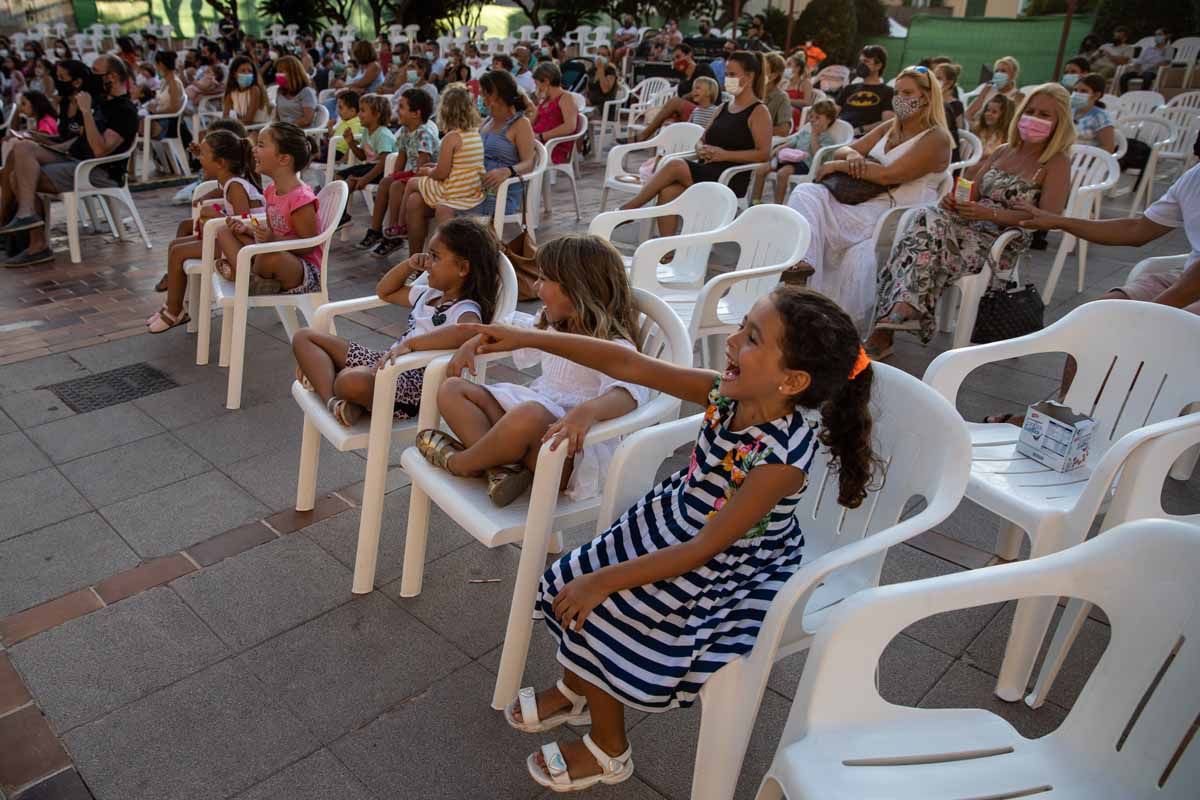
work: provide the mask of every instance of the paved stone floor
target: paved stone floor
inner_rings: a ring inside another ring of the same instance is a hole
[[[526,776],[523,759],[541,740],[513,732],[488,706],[517,559],[514,547],[486,550],[435,512],[424,592],[418,599],[398,597],[408,491],[402,472],[392,471],[376,593],[352,598],[350,580],[364,461],[360,455],[322,451],[318,507],[311,513],[292,512],[301,418],[288,392],[293,366],[282,328],[269,314],[252,314],[243,409],[224,411],[225,374],[215,365],[194,366],[194,339],[180,329],[158,337],[142,334],[142,320],[161,302],[151,289],[166,258],[162,244],[186,210],[165,205],[171,189],[135,195],[157,247],[95,236],[85,240],[86,263],[0,272],[0,495],[0,797],[119,800],[250,799],[547,798]],[[1089,621],[1048,703],[1037,711],[1000,702],[990,695],[1013,609],[1002,604],[941,616],[911,626],[890,645],[880,665],[881,690],[892,702],[929,707],[966,705],[993,709],[1032,737],[1060,724],[1108,639],[1102,614]],[[699,709],[661,715],[630,714],[629,727],[637,764],[636,779],[590,796],[638,799],[688,797]],[[889,552],[883,573],[887,583],[991,565],[997,519],[968,502],[936,530]],[[958,403],[965,416],[1018,409],[1054,391],[1060,356],[1007,362],[972,374]],[[76,413],[44,386],[144,362],[170,377],[178,387],[87,413]],[[1093,247],[1083,294],[1074,294],[1071,261],[1049,314],[1053,320],[1116,283],[1140,257],[1184,251],[1181,233],[1139,250]],[[785,719],[804,658],[779,663],[765,698],[737,796],[752,797]],[[387,265],[340,242],[333,247],[331,293],[335,300],[368,294]],[[556,188],[549,232],[582,229],[598,210],[600,168],[588,162],[581,185],[584,223],[576,224],[565,184]],[[386,309],[339,323],[344,334],[382,344],[402,315]],[[947,344],[943,336],[928,348],[902,340],[894,363],[918,375]],[[553,649],[539,629],[526,680],[544,686],[554,675]],[[1165,487],[1169,507],[1200,509],[1200,478]],[[1034,255],[1031,276],[1041,282],[1054,249]],[[567,543],[583,542],[589,531],[576,530]]]

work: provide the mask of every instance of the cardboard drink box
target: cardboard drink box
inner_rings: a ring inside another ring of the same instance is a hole
[[[1045,401],[1029,406],[1016,447],[1017,452],[1059,472],[1066,472],[1082,466],[1087,460],[1090,442],[1096,423],[1091,417],[1075,412],[1065,405],[1050,401]]]

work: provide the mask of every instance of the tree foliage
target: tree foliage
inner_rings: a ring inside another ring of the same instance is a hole
[[[870,37],[886,36],[891,32],[887,14],[881,0],[854,0],[857,34],[860,40]]]
[[[811,41],[827,53],[829,63],[851,63],[855,55],[858,32],[855,4],[841,0],[813,0],[798,17],[794,30],[794,41]]]
[[[1093,30],[1105,41],[1110,41],[1113,29],[1119,25],[1126,25],[1132,32],[1130,42],[1152,34],[1156,28],[1163,27],[1177,35],[1183,35],[1193,30],[1200,22],[1197,2],[1186,3],[1179,0],[1098,0]]]
[[[1026,16],[1036,16],[1065,14],[1067,10],[1068,0],[1030,0],[1022,13]],[[1076,14],[1089,13],[1095,10],[1098,0],[1077,0],[1075,10]]]

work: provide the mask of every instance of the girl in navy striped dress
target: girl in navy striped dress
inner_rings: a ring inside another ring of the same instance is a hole
[[[498,326],[477,326],[484,339],[480,353],[535,348],[578,362],[621,381],[641,384],[708,407],[689,466],[656,486],[600,536],[560,558],[543,574],[536,608],[556,638],[564,676],[555,687],[538,693],[524,688],[505,713],[509,723],[521,731],[542,732],[566,723],[592,726],[582,741],[550,744],[528,758],[529,773],[539,783],[559,792],[624,781],[634,773],[624,726],[624,706],[655,712],[693,704],[706,678],[735,657],[750,652],[773,596],[800,565],[804,535],[794,513],[814,457],[832,458],[838,466],[840,504],[855,508],[864,499],[872,471],[870,400],[872,372],[852,321],[835,303],[817,292],[782,286],[755,304],[727,344],[725,372],[675,367],[607,341],[575,335]],[[556,436],[574,446],[583,437],[560,430]]]

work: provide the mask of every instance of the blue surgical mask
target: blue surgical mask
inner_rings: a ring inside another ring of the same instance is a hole
[[[1070,106],[1073,112],[1077,112],[1085,108],[1089,105],[1091,99],[1089,94],[1084,92],[1073,92],[1070,96]]]
[[[419,73],[415,70],[409,69],[406,74],[407,82],[415,84],[419,79]]]
[[[1075,86],[1079,80],[1080,76],[1077,74],[1072,73],[1068,74],[1064,74],[1061,78],[1062,85],[1067,88],[1071,88]]]
[[[244,73],[240,73],[236,76],[239,87],[245,89],[251,87],[254,82],[254,77],[252,74]]]
[[[1166,42],[1166,36],[1160,35],[1155,35],[1154,41],[1157,46],[1163,46]]]
[[[993,75],[991,82],[993,87],[999,90],[1008,85],[1010,79],[1006,72],[998,72]]]

